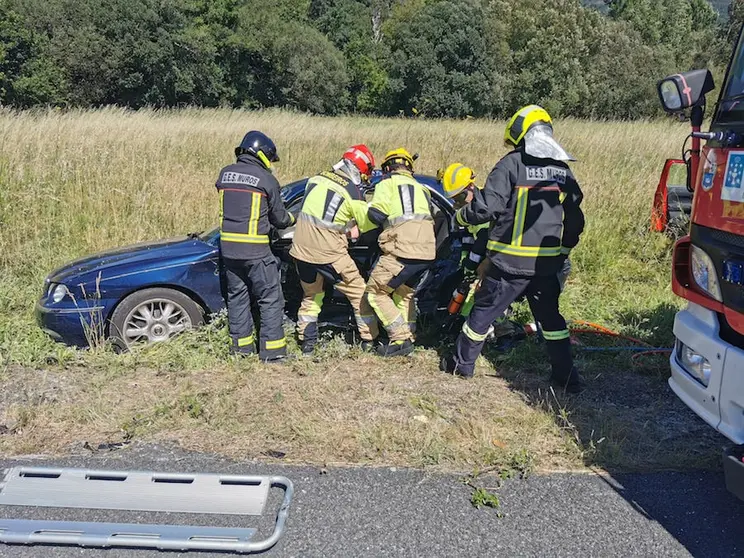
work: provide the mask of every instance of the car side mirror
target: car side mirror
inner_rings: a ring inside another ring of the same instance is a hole
[[[670,76],[658,82],[657,89],[662,106],[667,113],[679,113],[689,108],[703,103],[706,94],[712,91],[716,87],[710,70],[703,69]]]

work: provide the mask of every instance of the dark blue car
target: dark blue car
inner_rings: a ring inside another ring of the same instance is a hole
[[[36,307],[37,321],[44,331],[58,341],[81,347],[109,338],[122,348],[138,343],[163,341],[186,329],[200,325],[225,307],[224,278],[220,275],[219,256],[219,228],[208,232],[130,246],[77,260],[53,272],[46,278],[43,294]],[[416,176],[432,190],[432,201],[441,213],[437,220],[438,258],[419,286],[417,301],[421,315],[443,312],[458,281],[460,237],[453,224],[453,209],[443,194],[440,185],[432,176]],[[301,287],[289,254],[293,229],[275,232],[271,239],[273,251],[282,262],[282,279],[288,319],[294,320],[302,297]],[[343,295],[329,287],[320,322],[343,327],[352,325],[351,308]],[[351,246],[350,252],[366,279],[377,253],[376,235],[373,230]],[[288,210],[296,214],[300,209],[307,178],[284,186],[282,196]],[[379,174],[372,179],[371,192],[379,178]]]

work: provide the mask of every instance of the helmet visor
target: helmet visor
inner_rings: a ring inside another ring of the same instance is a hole
[[[552,127],[548,125],[539,125],[531,128],[524,137],[525,152],[530,156],[542,159],[550,159],[558,161],[575,161],[576,159],[565,151],[561,145],[553,138],[552,131]]]

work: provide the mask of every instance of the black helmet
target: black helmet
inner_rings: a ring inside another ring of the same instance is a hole
[[[244,137],[240,145],[234,149],[236,157],[246,153],[251,154],[257,157],[268,167],[273,163],[279,161],[276,145],[268,136],[259,131],[250,131]]]

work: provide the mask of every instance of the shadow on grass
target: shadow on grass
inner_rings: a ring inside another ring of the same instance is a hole
[[[730,523],[730,515],[720,513],[720,509],[744,510],[744,505],[724,490],[720,463],[721,449],[727,441],[700,419],[677,398],[668,387],[669,368],[668,353],[643,355],[630,351],[592,351],[588,349],[628,346],[633,344],[609,336],[574,334],[575,361],[587,381],[588,388],[580,395],[570,395],[549,387],[550,368],[544,347],[538,336],[531,336],[505,350],[500,350],[493,341],[487,343],[482,355],[489,365],[485,375],[506,379],[510,389],[520,392],[527,403],[552,415],[558,427],[580,447],[586,467],[610,472],[608,483],[640,513],[662,525],[695,555],[711,555],[710,538],[704,544],[700,534],[713,529],[716,533],[716,548],[724,549],[722,556],[743,548],[744,534],[738,529],[722,530],[707,522],[709,515]],[[663,304],[649,311],[630,312],[620,316],[621,334],[639,339],[655,347],[671,347],[673,340],[672,328],[677,307],[670,304]],[[452,350],[458,327],[451,325],[449,329],[453,334],[444,343],[429,331],[423,342],[443,355]],[[691,486],[691,478],[700,476],[699,482]],[[479,364],[477,374],[483,369]]]
[[[482,355],[488,364],[485,375],[505,379],[512,390],[519,391],[526,402],[552,415],[560,429],[573,439],[582,451],[585,465],[610,471],[718,469],[720,465],[719,449],[723,444],[723,439],[679,401],[666,384],[669,374],[668,353],[641,354],[621,348],[630,347],[635,343],[609,336],[577,333],[573,336],[575,361],[589,385],[581,395],[570,395],[551,388],[548,382],[550,368],[543,342],[536,334],[505,348],[492,341],[487,342]],[[671,347],[673,321],[677,308],[670,304],[663,304],[647,312],[635,312],[620,316],[621,334],[639,339],[654,347]],[[417,341],[442,355],[451,353],[460,322],[454,322],[447,328],[432,329],[431,324]],[[477,366],[477,373],[484,373],[482,364]]]

